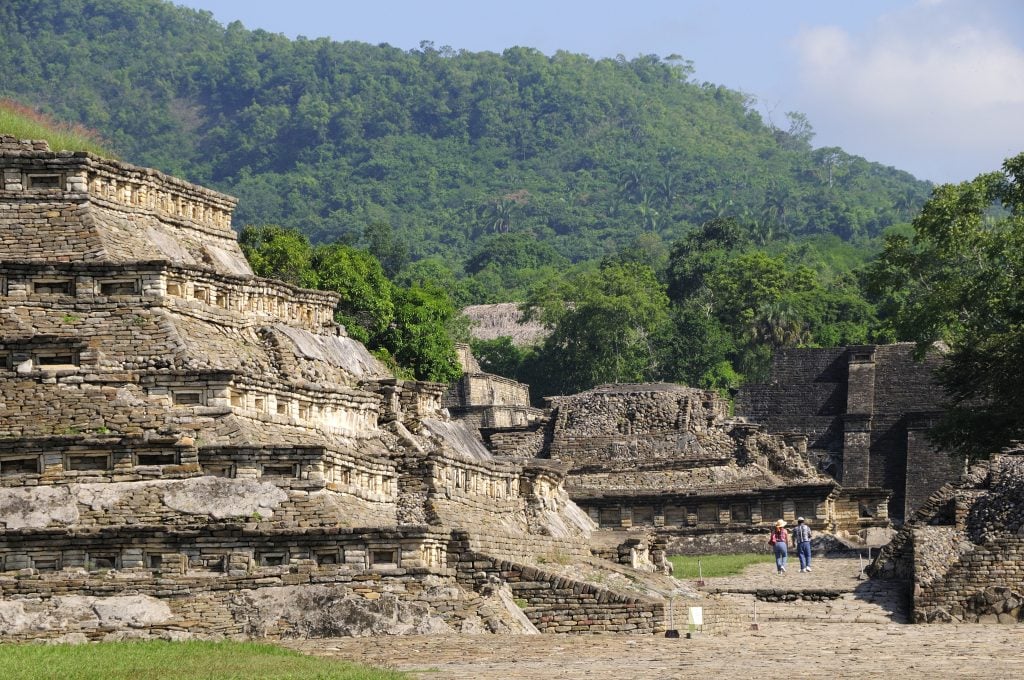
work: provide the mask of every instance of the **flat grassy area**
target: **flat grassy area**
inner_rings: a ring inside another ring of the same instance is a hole
[[[334,660],[308,656],[272,645],[241,642],[179,642],[142,641],[73,645],[14,644],[0,645],[0,678],[7,680],[130,680],[247,680],[251,679],[384,680],[407,680],[407,675]]]
[[[670,556],[669,558],[674,568],[673,576],[678,579],[698,579],[698,559],[704,578],[735,575],[741,572],[748,566],[754,564],[775,562],[772,554],[738,554],[734,555],[714,554],[698,556]]]

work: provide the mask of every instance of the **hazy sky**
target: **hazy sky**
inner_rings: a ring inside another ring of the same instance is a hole
[[[459,49],[499,52],[510,46],[530,46],[549,54],[559,49],[600,57],[678,54],[694,62],[696,79],[724,85],[756,96],[761,112],[783,128],[787,111],[805,112],[816,131],[815,146],[835,146],[937,182],[961,181],[1000,167],[1003,160],[1024,150],[1024,0],[632,0],[514,0],[505,3],[482,0],[174,0],[178,4],[209,10],[221,24],[239,20],[248,28],[278,33],[388,44],[405,49],[417,48],[422,39]]]

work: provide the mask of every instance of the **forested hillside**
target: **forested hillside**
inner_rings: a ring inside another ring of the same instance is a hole
[[[237,222],[295,226],[315,241],[365,242],[367,230],[389,231],[413,260],[436,254],[458,273],[486,235],[507,232],[550,243],[553,257],[577,261],[613,254],[643,231],[669,242],[712,217],[735,217],[761,243],[782,235],[835,234],[845,240],[867,238],[910,216],[926,198],[930,187],[905,173],[851,156],[837,148],[813,149],[809,122],[797,114],[768,126],[741,93],[717,85],[693,82],[690,63],[673,55],[598,60],[562,52],[549,57],[526,47],[478,54],[425,44],[411,51],[354,42],[299,39],[217,23],[210,15],[157,0],[6,0],[0,4],[0,94],[99,130],[124,160],[157,167],[241,197]]]
[[[761,118],[745,95],[722,86],[694,81],[690,63],[676,55],[597,60],[563,51],[549,57],[526,47],[477,54],[424,43],[412,52],[354,42],[297,39],[215,22],[210,15],[160,0],[5,0],[0,6],[0,96],[99,132],[105,146],[127,161],[161,169],[240,197],[235,226],[257,273],[342,293],[339,320],[383,358],[418,378],[448,381],[457,370],[451,341],[467,336],[455,310],[470,303],[521,301],[552,333],[538,348],[522,349],[500,340],[475,346],[486,368],[532,383],[535,396],[574,392],[607,381],[670,380],[723,389],[762,377],[773,348],[855,343],[898,337],[862,289],[859,271],[878,249],[883,231],[902,231],[932,190],[930,184],[834,148],[814,148],[812,124],[797,112],[774,124]]]

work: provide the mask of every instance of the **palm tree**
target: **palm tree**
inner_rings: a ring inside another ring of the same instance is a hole
[[[489,225],[495,232],[504,233],[508,233],[511,227],[513,209],[516,204],[512,201],[503,197],[494,200],[488,205],[489,219]]]
[[[647,183],[646,173],[642,167],[634,164],[621,174],[620,182],[623,192],[632,200],[638,199],[644,193]]]
[[[651,195],[647,192],[643,192],[641,199],[638,205],[638,210],[641,216],[644,230],[656,231],[657,227],[659,214],[652,204]]]
[[[676,176],[670,171],[666,171],[665,173],[656,184],[657,195],[663,208],[667,210],[671,210],[676,200],[679,188]]]
[[[810,333],[805,323],[799,318],[799,314],[790,301],[782,299],[761,303],[754,313],[748,328],[748,335],[752,343],[767,342],[774,349],[785,347],[795,347],[803,345],[810,341]]]

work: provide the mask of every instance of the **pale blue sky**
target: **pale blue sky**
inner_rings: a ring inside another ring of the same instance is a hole
[[[1019,0],[717,0],[638,0],[631,2],[600,0],[522,0],[501,3],[478,0],[370,0],[333,2],[312,0],[173,0],[178,4],[209,10],[221,24],[239,20],[248,28],[286,34],[390,44],[405,49],[417,48],[421,40],[472,51],[500,51],[514,45],[534,47],[548,54],[561,49],[597,57],[678,54],[694,62],[697,80],[722,84],[757,97],[761,112],[784,127],[786,111],[805,112],[817,132],[816,146],[835,146],[938,182],[965,180],[999,167],[1005,157],[1024,151],[1024,3]]]

